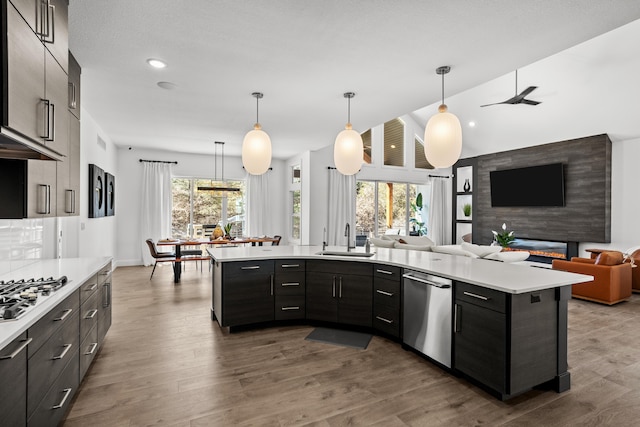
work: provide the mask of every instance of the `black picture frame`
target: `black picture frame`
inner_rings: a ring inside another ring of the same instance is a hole
[[[106,188],[105,179],[105,173],[101,168],[94,164],[89,164],[89,211],[88,218],[97,218],[104,217],[106,212],[106,201],[105,192]]]
[[[115,216],[115,177],[111,174],[105,171],[105,179],[106,187],[105,191],[106,205],[106,216]]]

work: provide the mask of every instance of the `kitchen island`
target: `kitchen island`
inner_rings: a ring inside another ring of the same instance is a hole
[[[425,313],[423,322],[436,315],[447,329],[439,332],[448,339],[451,364],[432,359],[437,364],[480,385],[500,398],[507,399],[542,384],[548,384],[559,392],[570,389],[570,375],[567,369],[567,302],[571,295],[571,285],[593,280],[588,276],[528,266],[438,253],[381,248],[375,248],[371,257],[361,253],[341,253],[345,248],[327,248],[333,255],[321,255],[322,248],[317,246],[278,246],[242,248],[213,248],[208,250],[214,261],[211,317],[223,327],[236,327],[288,319],[309,322],[322,322],[368,330],[406,343],[404,334],[414,326],[406,313],[412,302],[403,299],[409,274],[423,273],[449,282],[449,296],[444,308],[435,313]],[[409,345],[428,355],[423,349]]]

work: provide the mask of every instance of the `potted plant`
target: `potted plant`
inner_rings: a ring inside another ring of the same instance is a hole
[[[230,240],[232,240],[231,234],[231,230],[233,226],[233,224],[231,223],[227,223],[224,227],[224,229],[225,239]]]
[[[503,232],[497,232],[492,230],[494,237],[494,242],[501,246],[505,248],[512,242],[516,239],[513,231],[507,231],[506,223],[503,223],[502,228]]]
[[[462,208],[464,216],[467,217],[471,216],[471,212],[472,208],[471,204],[467,203],[468,204],[464,204]]]

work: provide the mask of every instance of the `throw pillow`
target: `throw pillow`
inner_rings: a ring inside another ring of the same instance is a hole
[[[623,261],[623,254],[618,251],[604,251],[597,256],[595,263],[597,265],[604,265],[611,266],[621,264]]]
[[[474,255],[478,257],[483,258],[491,254],[500,252],[503,248],[499,246],[484,246],[463,242],[461,245],[461,249]]]
[[[404,244],[399,241],[394,243],[394,248],[401,249],[411,250],[424,251],[431,251],[431,246],[429,245],[416,245]]]
[[[388,248],[393,248],[395,242],[396,241],[377,238],[370,238],[370,243],[377,247]]]
[[[483,258],[488,259],[497,260],[508,263],[514,262],[518,262],[526,260],[530,255],[530,253],[526,251],[508,251],[504,252],[493,253],[488,255]]]

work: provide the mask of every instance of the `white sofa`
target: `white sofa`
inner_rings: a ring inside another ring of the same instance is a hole
[[[529,252],[521,251],[507,251],[503,252],[501,246],[491,246],[477,245],[465,242],[459,245],[436,245],[427,236],[411,236],[385,235],[380,238],[371,238],[370,241],[374,246],[380,247],[411,250],[432,251],[432,252],[486,259],[507,262],[518,262],[526,260],[529,256]]]

